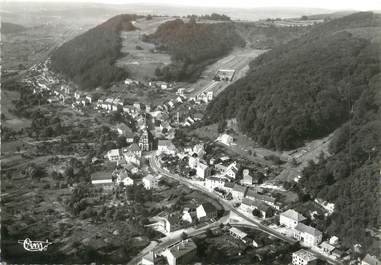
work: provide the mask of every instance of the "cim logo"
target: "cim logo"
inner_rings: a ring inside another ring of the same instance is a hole
[[[52,243],[47,240],[45,241],[32,241],[28,238],[24,239],[26,240],[19,240],[18,243],[23,245],[23,246],[25,250],[33,252],[38,251],[43,252],[41,251],[46,251],[48,246]]]

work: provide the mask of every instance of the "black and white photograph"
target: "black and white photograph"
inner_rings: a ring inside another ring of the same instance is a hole
[[[0,264],[53,264],[194,265],[381,265],[381,0],[29,0],[0,0],[1,37],[0,42],[1,125]]]

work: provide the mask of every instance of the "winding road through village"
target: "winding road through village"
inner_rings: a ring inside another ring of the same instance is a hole
[[[229,202],[223,199],[217,195],[209,191],[202,186],[194,183],[188,179],[172,173],[162,168],[161,167],[154,153],[153,152],[149,159],[150,167],[157,173],[165,177],[173,179],[193,189],[197,190],[218,201],[223,207],[225,211],[233,213],[246,222],[232,224],[235,226],[241,225],[254,228],[262,231],[291,244],[298,243],[295,239],[286,236],[254,219],[247,216],[237,209]],[[138,264],[143,256],[147,255],[151,251],[156,252],[161,252],[166,248],[180,241],[184,231],[190,238],[206,232],[209,228],[212,230],[218,228],[222,224],[230,223],[226,215],[214,223],[213,223],[197,229],[192,228],[178,231],[178,233],[174,233],[162,239],[161,242],[152,248],[146,249],[128,263],[129,265]],[[340,265],[343,263],[325,256],[318,252],[311,249],[310,251],[320,258],[332,264]]]

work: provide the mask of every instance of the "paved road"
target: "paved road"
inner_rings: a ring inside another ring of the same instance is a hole
[[[150,250],[156,253],[159,253],[163,251],[167,248],[176,243],[182,240],[182,233],[180,230],[180,233],[177,233],[178,235],[166,237],[161,239],[161,242]],[[209,229],[213,230],[218,228],[222,221],[220,221],[220,220],[213,223],[195,230],[191,231],[188,230],[190,229],[184,229],[184,231],[187,235],[188,239],[204,233]],[[144,251],[139,254],[130,261],[129,261],[127,265],[134,265],[139,264],[143,256],[147,255],[150,251]]]
[[[200,191],[213,198],[217,199],[224,208],[225,210],[229,210],[237,215],[249,223],[254,227],[273,236],[291,244],[298,242],[296,240],[288,237],[271,228],[266,226],[251,218],[245,215],[235,208],[227,201],[223,199],[217,195],[207,190],[201,186],[193,183],[189,180],[185,178],[175,174],[173,174],[161,168],[158,162],[156,156],[152,155],[149,160],[151,168],[162,175],[176,180],[190,187]],[[339,265],[343,264],[342,262],[332,259],[326,256],[324,256],[320,253],[311,249],[309,250],[321,259],[325,260],[330,263]]]
[[[169,172],[161,168],[155,156],[151,156],[150,160],[150,164],[151,168],[162,175],[176,180],[190,187],[200,191],[213,198],[219,201],[222,206],[224,207],[225,211],[230,211],[234,213],[258,229],[263,231],[273,236],[292,244],[298,242],[291,238],[287,237],[276,231],[247,216],[237,209],[232,206],[231,203],[223,199],[214,193],[209,191],[201,186],[193,183],[189,180],[178,175]]]

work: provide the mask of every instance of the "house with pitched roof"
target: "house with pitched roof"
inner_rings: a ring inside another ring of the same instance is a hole
[[[260,243],[258,243],[254,240],[248,236],[248,234],[239,229],[235,227],[231,227],[229,230],[229,234],[233,237],[241,241],[246,244],[249,244],[255,247],[259,247],[260,245]]]
[[[199,158],[196,156],[189,156],[188,161],[188,166],[192,169],[196,169],[199,161]]]
[[[142,257],[142,259],[140,263],[142,265],[155,265],[155,259],[156,259],[155,255],[151,250],[150,252],[146,254],[146,255]]]
[[[232,179],[235,179],[238,173],[238,167],[237,162],[234,161],[234,162],[229,165],[226,169],[225,174],[226,176]]]
[[[234,200],[240,201],[244,198],[246,193],[247,187],[239,185],[240,184],[234,184],[233,188],[231,193]]]
[[[223,189],[228,193],[232,193],[233,188],[235,184],[234,183],[229,181],[225,181]]]
[[[228,146],[230,146],[233,142],[234,141],[233,137],[227,134],[224,134],[220,135],[217,139],[217,141],[222,143]]]
[[[132,180],[128,175],[128,173],[126,169],[117,170],[117,169],[111,174],[116,177],[116,181],[118,184],[123,183],[124,186],[130,186],[134,184],[133,178]]]
[[[120,152],[120,149],[112,149],[110,150],[106,153],[105,158],[107,158],[109,161],[116,162],[124,158],[123,157],[121,150]]]
[[[242,202],[240,206],[241,209],[249,213],[252,213],[255,209],[259,211],[260,215],[259,217],[262,218],[267,218],[272,216],[274,212],[274,210],[269,206],[261,202],[252,200],[247,198],[243,198]]]
[[[135,143],[132,144],[126,148],[123,148],[122,151],[124,158],[125,162],[133,164],[137,166],[140,166],[140,162],[142,153],[139,146]]]
[[[169,140],[159,140],[158,143],[158,148],[157,153],[160,154],[164,153],[165,154],[175,155],[176,153],[176,148],[173,143]]]
[[[193,240],[191,239],[186,239],[169,247],[160,254],[166,258],[169,265],[186,264],[191,264],[192,259],[196,255],[197,247]]]
[[[278,206],[276,198],[271,196],[257,193],[258,192],[253,189],[249,189],[246,195],[246,197],[252,200],[256,200],[261,201],[267,204],[276,209],[279,209],[279,204]]]
[[[209,176],[210,176],[211,172],[211,169],[206,163],[199,161],[198,165],[197,163],[196,173],[197,177],[204,179]]]
[[[158,185],[159,179],[150,174],[148,174],[148,175],[142,178],[143,186],[148,190],[153,189],[158,187]]]
[[[225,179],[220,177],[214,176],[210,176],[205,178],[205,182],[204,183],[206,188],[210,191],[212,191],[217,188],[222,190],[223,188],[224,190]]]
[[[184,221],[189,222],[187,223],[192,223],[197,214],[195,210],[188,207],[185,207],[183,210],[182,214],[182,218],[180,218]]]
[[[207,202],[200,205],[196,208],[196,215],[198,220],[209,220],[217,217],[217,211],[215,207],[210,203]]]
[[[302,223],[299,223],[294,229],[293,237],[299,241],[300,241],[301,245],[309,247],[316,246],[322,241],[322,232],[321,232],[315,228],[306,225]]]
[[[376,257],[369,254],[366,254],[366,255],[361,262],[361,265],[381,265],[381,263]]]
[[[331,255],[335,249],[335,246],[334,246],[330,244],[326,241],[325,241],[323,242],[319,245],[320,250],[321,250],[324,254]]]
[[[286,211],[281,213],[279,219],[280,225],[283,225],[288,228],[295,228],[295,226],[307,219],[303,216],[303,215],[292,209],[290,209]]]
[[[307,250],[301,249],[298,251],[293,253],[292,256],[292,264],[295,265],[312,265],[317,264],[318,259],[317,258],[314,254]]]

